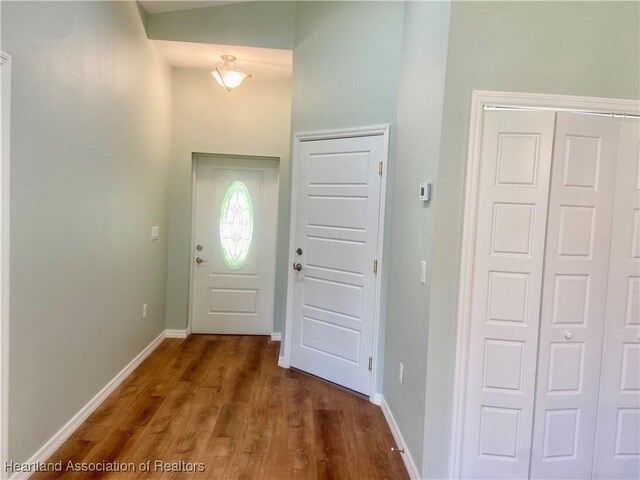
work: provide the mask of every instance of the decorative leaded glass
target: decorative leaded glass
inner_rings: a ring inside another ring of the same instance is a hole
[[[226,263],[232,269],[238,269],[242,267],[247,258],[250,248],[253,234],[254,220],[252,200],[246,185],[242,181],[236,180],[229,185],[224,195],[220,213],[220,237],[223,255]]]

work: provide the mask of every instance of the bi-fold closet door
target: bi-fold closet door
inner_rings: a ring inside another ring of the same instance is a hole
[[[556,120],[555,137],[548,212],[541,314],[531,467],[531,478],[590,478],[592,469],[608,287],[609,257],[621,254],[611,249],[620,121],[612,118],[581,114],[559,113]]]
[[[638,121],[570,113],[522,111],[485,111],[479,178],[469,344],[461,470],[462,478],[636,478],[639,471],[639,369],[638,315],[640,240]]]
[[[599,479],[626,478],[640,478],[640,119],[621,119],[620,124],[616,189],[614,205],[610,260],[608,276],[607,299],[596,434],[592,477]]]

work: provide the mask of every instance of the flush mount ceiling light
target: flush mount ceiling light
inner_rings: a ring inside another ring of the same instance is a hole
[[[245,79],[251,77],[251,75],[244,73],[235,66],[236,57],[232,55],[222,55],[223,64],[219,67],[217,67],[211,73],[218,83],[229,92],[240,85]]]

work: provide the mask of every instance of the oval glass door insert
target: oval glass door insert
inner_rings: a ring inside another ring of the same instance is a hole
[[[235,180],[229,186],[224,194],[220,214],[220,237],[223,256],[228,267],[235,270],[243,266],[249,254],[253,235],[254,221],[253,206],[250,194],[245,184],[241,181]]]

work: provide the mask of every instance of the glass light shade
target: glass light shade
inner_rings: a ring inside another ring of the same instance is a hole
[[[245,79],[251,77],[251,75],[244,73],[235,66],[236,57],[229,55],[224,55],[221,57],[224,62],[221,67],[217,67],[211,73],[218,83],[229,92],[240,85]]]

